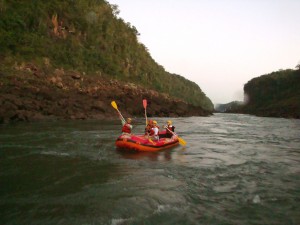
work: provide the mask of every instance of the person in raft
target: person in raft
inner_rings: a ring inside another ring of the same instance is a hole
[[[122,133],[125,134],[131,134],[132,127],[131,123],[132,119],[131,118],[127,118],[126,123],[125,122],[122,128]]]
[[[150,134],[151,139],[157,141],[159,140],[159,126],[158,126],[156,121],[155,120],[152,122],[152,126]]]
[[[149,135],[148,136],[150,135],[153,124],[153,122],[154,121],[150,120],[147,122],[147,126],[145,128],[145,135]]]
[[[170,120],[168,120],[167,123],[168,124],[163,127],[166,129],[166,133],[165,137],[167,138],[171,138],[173,135],[172,131],[173,133],[175,129],[176,128],[172,125],[172,121]]]

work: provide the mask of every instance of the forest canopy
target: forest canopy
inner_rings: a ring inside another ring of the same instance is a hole
[[[261,76],[253,79],[246,83],[244,87],[244,92],[247,97],[247,101],[243,111],[247,113],[252,113],[260,115],[292,117],[300,118],[300,68],[294,70],[292,69],[282,70]]]

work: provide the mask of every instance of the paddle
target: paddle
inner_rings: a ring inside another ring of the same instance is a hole
[[[146,128],[148,124],[147,117],[146,109],[147,107],[147,100],[145,99],[143,99],[143,106],[145,110],[146,125]],[[148,134],[148,141],[152,143],[153,145],[154,143],[149,136]]]
[[[120,111],[118,109],[117,105],[115,101],[112,101],[111,103],[112,107],[116,109],[120,117],[122,124],[125,124],[126,122]]]
[[[166,129],[170,132],[175,136],[177,136],[178,139],[180,144],[184,146],[186,145],[186,141],[181,138],[176,134],[170,130],[166,127]]]
[[[147,126],[148,123],[147,118],[146,107],[147,109],[147,100],[145,99],[143,99],[143,106],[145,110],[146,126]]]

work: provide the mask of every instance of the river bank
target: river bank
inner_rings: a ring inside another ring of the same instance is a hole
[[[110,104],[112,100],[116,101],[124,116],[144,116],[144,109],[142,105],[142,99],[148,99],[148,104],[147,112],[149,116],[168,117],[201,116],[209,116],[213,113],[187,103],[182,100],[173,98],[165,94],[156,92],[131,83],[124,83],[120,81],[108,78],[100,74],[88,75],[76,71],[60,69],[47,70],[47,68],[40,68],[33,64],[14,65],[13,71],[7,72],[1,71],[0,86],[0,123],[4,123],[12,121],[26,121],[59,120],[98,119],[111,118],[115,117],[115,111]]]

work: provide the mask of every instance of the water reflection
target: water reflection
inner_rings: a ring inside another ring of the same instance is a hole
[[[163,150],[163,151],[152,152],[132,151],[121,149],[116,149],[117,153],[126,159],[139,160],[148,159],[152,161],[170,161],[172,158],[172,149]]]
[[[121,156],[121,157],[125,159],[138,160],[148,160],[152,161],[165,162],[172,161],[176,163],[186,163],[187,161],[186,155],[188,154],[186,148],[187,147],[183,147],[177,146],[177,147],[170,149],[163,150],[154,152],[146,152],[120,149],[116,149],[117,154]]]

